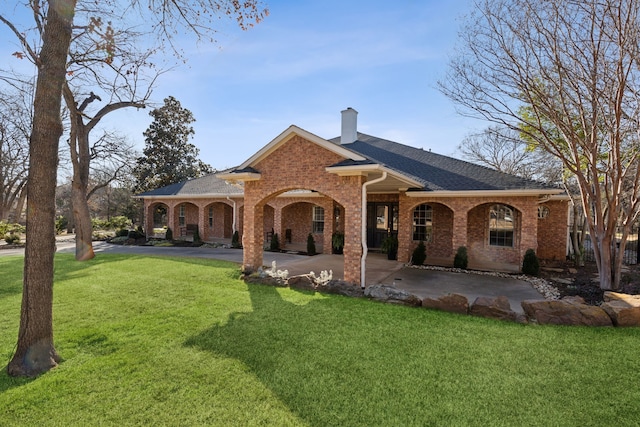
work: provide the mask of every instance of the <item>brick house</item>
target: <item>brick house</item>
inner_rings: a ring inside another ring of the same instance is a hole
[[[379,249],[384,238],[389,235],[398,236],[398,262],[409,262],[413,249],[423,240],[427,248],[427,263],[450,265],[458,247],[466,246],[470,267],[518,271],[526,249],[533,248],[541,259],[562,260],[566,257],[567,237],[567,198],[560,189],[474,164],[357,132],[357,112],[350,108],[342,112],[342,132],[340,137],[326,140],[292,125],[237,168],[143,193],[147,234],[163,221],[180,235],[197,225],[201,238],[206,241],[230,238],[236,229],[242,237],[244,271],[253,271],[263,265],[263,247],[274,231],[284,247],[305,247],[308,234],[313,234],[319,252],[330,253],[333,232],[344,232],[344,281],[363,284],[368,249]]]

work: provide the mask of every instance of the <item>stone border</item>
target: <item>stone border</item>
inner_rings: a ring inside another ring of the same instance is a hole
[[[557,289],[546,280],[523,275],[513,275],[502,273],[484,272],[428,266],[412,267],[417,268],[510,278],[515,278],[529,282],[540,292],[539,286],[543,289],[553,288],[556,292],[549,292],[549,298],[541,300],[525,300],[521,304],[525,314],[519,314],[513,311],[506,296],[490,297],[478,297],[470,304],[466,296],[458,294],[447,294],[437,298],[421,298],[405,290],[389,285],[372,285],[363,289],[354,284],[336,280],[321,281],[314,275],[310,274],[291,277],[276,277],[261,273],[242,277],[246,282],[336,294],[352,297],[365,297],[381,302],[433,309],[455,313],[522,323],[561,325],[640,327],[640,295],[632,295],[609,292],[605,292],[605,302],[600,306],[587,305],[583,298],[575,296],[559,299]]]

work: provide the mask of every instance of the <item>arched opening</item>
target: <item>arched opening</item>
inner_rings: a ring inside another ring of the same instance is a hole
[[[520,264],[520,252],[519,248],[521,235],[520,231],[521,225],[521,214],[515,207],[502,203],[486,203],[475,207],[469,211],[467,219],[468,223],[467,230],[468,251],[470,260],[474,260],[481,263],[488,263],[492,262],[514,264]]]
[[[148,237],[157,238],[163,238],[165,237],[168,224],[168,217],[169,209],[167,205],[163,203],[156,203],[149,206],[147,213],[147,233]]]
[[[173,234],[175,239],[181,238],[186,239],[195,237],[194,236],[197,229],[200,236],[201,232],[199,222],[199,208],[192,203],[185,202],[179,204],[174,207],[173,222]]]
[[[233,207],[226,203],[222,202],[214,202],[205,207],[205,222],[203,228],[203,232],[200,233],[203,240],[214,242],[231,239],[233,234]]]
[[[427,250],[428,262],[438,264],[443,263],[454,255],[453,240],[453,211],[447,206],[440,203],[430,202],[417,205],[412,210],[411,216],[412,222],[411,237],[412,243],[411,247],[414,248],[418,245],[420,241],[424,242]]]

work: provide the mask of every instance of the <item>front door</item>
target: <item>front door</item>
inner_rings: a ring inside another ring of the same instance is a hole
[[[370,248],[380,248],[385,237],[389,234],[397,235],[398,223],[398,203],[371,202],[367,204],[367,246]]]

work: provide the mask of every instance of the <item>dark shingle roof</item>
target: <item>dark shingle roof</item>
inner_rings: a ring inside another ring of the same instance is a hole
[[[373,161],[414,179],[424,185],[423,191],[484,191],[507,190],[548,189],[555,188],[542,183],[508,174],[486,167],[428,151],[364,134],[358,133],[357,141],[342,146]],[[340,144],[340,137],[329,140],[334,143]]]
[[[201,177],[173,184],[139,194],[140,197],[151,196],[166,196],[183,195],[187,196],[200,195],[217,194],[230,195],[243,193],[243,189],[228,183],[224,180],[217,178],[214,173]]]

